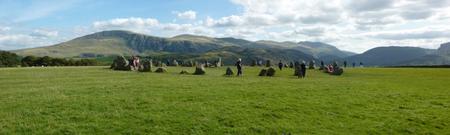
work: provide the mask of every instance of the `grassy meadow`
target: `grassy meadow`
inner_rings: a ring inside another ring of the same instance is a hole
[[[450,134],[450,69],[404,68],[365,68],[345,69],[343,76],[331,76],[316,70],[308,70],[307,79],[299,79],[293,76],[292,68],[277,72],[275,77],[257,77],[260,68],[244,68],[244,77],[224,77],[225,68],[208,68],[206,75],[198,76],[177,74],[183,69],[193,72],[195,68],[168,67],[169,73],[144,73],[110,70],[105,67],[52,67],[48,68],[0,68],[0,134],[198,134]]]

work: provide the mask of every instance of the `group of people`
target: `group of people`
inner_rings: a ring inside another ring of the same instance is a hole
[[[127,60],[129,61],[129,64],[132,70],[137,70],[138,69],[140,64],[140,60],[139,56],[132,56],[131,59]]]

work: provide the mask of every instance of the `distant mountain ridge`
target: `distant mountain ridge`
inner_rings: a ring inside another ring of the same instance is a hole
[[[418,65],[416,66],[423,65],[450,65],[450,43],[443,43],[438,50],[432,49],[427,49],[416,47],[400,47],[396,46],[384,47],[379,47],[371,49],[361,54],[356,55],[345,58],[346,61],[360,63],[358,62],[363,62],[364,65],[371,66],[411,66]]]
[[[244,56],[248,58],[258,59],[289,60],[291,61],[300,59],[310,61],[308,60],[318,59],[322,54],[326,54],[340,56],[346,56],[344,53],[333,46],[327,44],[316,42],[303,42],[299,43],[289,42],[261,41],[256,42],[229,37],[221,38],[214,38],[203,36],[185,34],[176,36],[169,38],[164,38],[146,35],[128,31],[116,30],[111,31],[104,31],[84,36],[65,42],[51,46],[27,49],[15,50],[14,52],[23,56],[27,55],[61,57],[68,57],[81,56],[85,54],[108,55],[150,55],[154,56],[167,55],[207,55],[213,53],[219,55],[218,51],[233,53],[237,56]],[[246,49],[246,51],[237,51],[229,50],[229,47],[233,47],[238,50]],[[316,47],[312,44],[322,45]],[[254,54],[254,56],[250,56],[246,54]],[[322,48],[333,48],[327,50]],[[294,51],[296,55],[292,54]]]
[[[64,57],[92,56],[125,55],[138,55],[156,57],[160,58],[201,60],[216,59],[220,57],[226,60],[232,61],[238,58],[245,58],[248,62],[254,60],[292,61],[313,60],[329,62],[336,61],[347,61],[350,63],[355,62],[357,63],[362,62],[366,65],[371,66],[413,65],[429,65],[450,64],[450,43],[443,43],[439,49],[427,49],[415,47],[377,47],[360,54],[340,50],[334,46],[324,43],[307,41],[297,42],[280,42],[264,40],[256,41],[250,41],[231,37],[217,38],[202,36],[185,34],[167,38],[158,37],[126,31],[117,30],[111,31],[103,31],[76,38],[69,41],[50,46],[18,50],[12,51],[19,55],[24,56],[30,55],[39,56]]]

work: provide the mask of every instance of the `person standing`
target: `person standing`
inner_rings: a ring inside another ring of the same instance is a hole
[[[278,64],[278,66],[280,70],[281,71],[284,65],[281,60],[280,60]]]
[[[344,61],[344,68],[348,67],[347,66],[347,61]]]
[[[241,58],[239,58],[235,65],[236,66],[238,71],[237,72],[237,76],[242,76],[242,62]]]
[[[305,61],[303,61],[300,66],[301,76],[303,78],[305,78],[306,74],[306,66]]]

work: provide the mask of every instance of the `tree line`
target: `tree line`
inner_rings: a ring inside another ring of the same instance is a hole
[[[45,66],[94,66],[99,65],[99,61],[98,63],[96,59],[74,59],[58,58],[54,58],[47,56],[42,57],[30,56],[21,57],[14,53],[6,51],[0,51],[0,67],[15,67],[19,66],[26,67],[40,66],[38,67]]]

